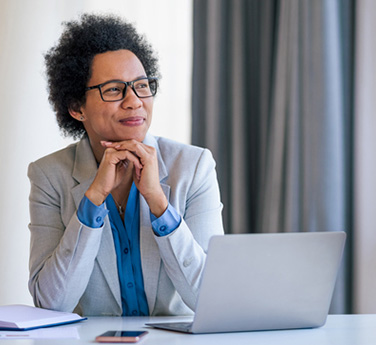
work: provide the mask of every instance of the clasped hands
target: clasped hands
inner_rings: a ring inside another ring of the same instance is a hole
[[[121,184],[127,176],[132,176],[134,182],[139,192],[145,199],[148,204],[151,211],[156,217],[160,217],[167,208],[168,202],[164,194],[159,181],[158,163],[156,149],[135,140],[125,140],[127,141],[116,142],[100,141],[105,150],[96,175],[93,182],[85,194],[94,204],[99,205],[103,203],[109,194]]]

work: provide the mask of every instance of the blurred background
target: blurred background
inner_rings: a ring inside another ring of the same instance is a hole
[[[0,0],[0,184],[0,218],[3,226],[0,230],[0,304],[33,304],[28,289],[29,224],[28,198],[30,185],[26,174],[30,162],[70,144],[72,140],[61,136],[47,97],[43,55],[57,42],[62,30],[61,22],[78,18],[81,13],[114,13],[135,24],[157,51],[162,75],[159,92],[155,100],[152,133],[180,141],[210,148],[217,162],[217,169],[224,209],[224,224],[226,233],[320,231],[346,231],[348,241],[331,308],[331,313],[376,313],[376,201],[376,158],[374,152],[376,145],[375,85],[376,67],[373,61],[376,52],[375,25],[376,2],[372,0],[110,0],[35,0],[31,2],[20,0]]]

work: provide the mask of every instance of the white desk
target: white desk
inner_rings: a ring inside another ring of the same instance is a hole
[[[80,339],[0,339],[0,345],[56,345],[95,344],[94,337],[108,330],[138,330],[147,329],[150,333],[139,344],[146,345],[229,345],[260,345],[269,345],[274,344],[285,345],[376,345],[376,315],[330,315],[325,326],[315,329],[311,329],[280,331],[248,332],[213,334],[196,335],[184,334],[147,328],[143,325],[147,322],[159,322],[175,320],[184,320],[184,318],[165,318],[161,317],[143,318],[125,317],[121,318],[99,317],[91,317],[87,320],[79,323],[57,327],[67,332],[75,330],[71,327],[77,328]]]

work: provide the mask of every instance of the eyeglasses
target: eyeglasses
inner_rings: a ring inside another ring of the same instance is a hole
[[[138,98],[146,98],[155,96],[157,89],[157,78],[140,78],[133,81],[126,82],[118,80],[109,81],[104,83],[89,87],[86,88],[86,92],[93,89],[99,89],[101,97],[104,102],[114,102],[122,100],[125,98],[128,86],[132,88],[133,91]]]

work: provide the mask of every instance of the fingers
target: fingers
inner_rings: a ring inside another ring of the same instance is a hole
[[[142,143],[135,140],[128,140],[120,142],[115,142],[101,141],[102,145],[107,148],[113,148],[118,151],[129,151],[139,159],[142,166],[141,169],[155,161],[156,161],[156,151],[154,147],[148,146]]]
[[[128,167],[129,163],[133,163],[134,168],[137,178],[139,179],[141,175],[141,171],[143,167],[138,156],[137,156],[130,151],[124,150],[126,151],[121,151],[114,149],[110,148],[105,151],[104,161],[110,164],[111,165],[118,166],[120,163],[120,166],[126,170]]]
[[[159,185],[159,180],[158,163],[156,151],[155,147],[148,146],[142,143],[135,140],[128,140],[120,142],[114,142],[102,141],[101,144],[109,150],[113,149],[119,152],[128,152],[132,155],[137,158],[141,166],[135,165],[136,172],[140,177],[137,181],[143,181],[141,185],[138,185],[140,192],[143,190],[147,193],[153,185]]]
[[[141,149],[137,149],[138,155],[135,151],[134,143],[131,144],[132,148],[128,145],[121,145],[121,148],[117,147],[118,143],[101,142],[105,149],[104,153],[95,178],[87,192],[87,196],[93,203],[98,205],[102,203],[111,191],[121,183],[128,172],[132,172],[135,183],[138,183],[141,179],[142,172],[144,167],[138,154],[143,154]],[[126,146],[130,148],[125,148]]]
[[[112,142],[102,141],[101,144],[106,148],[106,152],[114,150],[122,154],[127,157],[132,157],[132,162],[138,161],[138,164],[134,164],[134,173],[138,179],[134,181],[137,188],[148,204],[151,211],[154,215],[159,216],[164,212],[167,207],[168,203],[160,184],[159,175],[157,152],[155,148],[144,144],[135,140],[128,140],[120,142]]]
[[[131,152],[137,156],[142,159],[145,155],[146,154],[150,153],[150,150],[154,150],[154,148],[146,145],[142,143],[135,140],[125,140],[127,141],[117,142],[101,141],[101,143],[104,147],[109,148],[113,148],[120,151],[125,150],[131,151]]]

